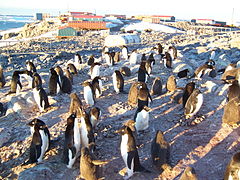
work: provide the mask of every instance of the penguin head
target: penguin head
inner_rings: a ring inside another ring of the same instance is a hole
[[[163,142],[164,140],[163,132],[160,130],[159,129],[156,133],[155,137],[156,139],[156,143],[160,143],[159,144]]]
[[[70,115],[67,119],[67,125],[73,123],[76,117],[76,113],[74,113]]]
[[[46,124],[41,120],[36,118],[34,119],[27,124],[28,126],[33,127],[37,127],[38,129],[42,129],[46,128]]]
[[[129,127],[132,131],[132,132],[136,131],[135,126],[136,122],[133,120],[129,120],[127,121],[122,125]]]
[[[206,62],[204,63],[208,65],[211,66],[215,66],[215,61],[211,59],[210,59]]]
[[[119,129],[120,130],[115,131],[115,133],[119,133],[121,135],[130,134],[132,132],[130,128],[129,127],[124,125],[124,126]]]
[[[50,71],[51,75],[57,75],[57,73],[54,68],[50,68]]]
[[[240,163],[240,152],[238,152],[234,154],[232,158],[235,163]]]
[[[90,152],[88,148],[89,147],[82,147],[81,150],[81,157],[85,157],[90,156]]]
[[[86,87],[91,85],[91,82],[88,81],[84,81],[84,82],[80,84],[84,87]]]

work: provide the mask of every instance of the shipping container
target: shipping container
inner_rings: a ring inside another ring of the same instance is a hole
[[[58,30],[58,36],[65,37],[77,36],[77,32],[74,28],[70,27],[62,27],[62,28]]]
[[[110,35],[105,38],[105,42],[104,45],[108,47],[117,47],[117,46],[119,47],[125,45],[133,44],[137,44],[141,43],[141,39],[139,35],[137,34],[121,34],[117,35]]]

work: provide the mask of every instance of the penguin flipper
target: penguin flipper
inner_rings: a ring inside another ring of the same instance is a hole
[[[92,160],[92,163],[95,165],[103,165],[108,163],[109,161],[96,160]]]
[[[131,151],[126,154],[128,154],[127,157],[127,168],[130,169],[131,169],[131,165],[133,160],[136,155],[136,149],[135,151]]]

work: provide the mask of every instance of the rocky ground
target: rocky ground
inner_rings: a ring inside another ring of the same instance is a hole
[[[59,40],[55,39],[36,39],[0,49],[1,53],[1,61],[7,81],[6,86],[0,90],[1,102],[8,107],[8,114],[0,118],[0,179],[75,179],[80,179],[79,172],[79,158],[72,169],[68,169],[61,161],[66,123],[70,99],[68,93],[55,96],[49,96],[51,106],[45,113],[39,113],[36,105],[32,103],[31,92],[25,81],[23,90],[18,96],[12,95],[5,96],[9,89],[10,81],[13,70],[26,68],[24,64],[26,60],[32,60],[35,64],[40,75],[44,81],[44,87],[48,92],[49,67],[59,65],[64,69],[75,52],[80,52],[85,62],[92,53],[100,61],[104,38],[99,34],[88,33],[84,36],[72,39]],[[178,121],[183,114],[182,106],[172,100],[173,93],[167,93],[164,87],[162,96],[154,96],[151,105],[150,126],[148,130],[138,135],[139,146],[138,151],[142,165],[151,171],[151,173],[140,173],[135,175],[130,179],[178,179],[180,175],[186,166],[194,167],[199,178],[205,180],[216,180],[223,179],[225,168],[232,155],[237,152],[240,146],[239,126],[233,127],[222,125],[223,108],[226,103],[226,94],[228,85],[223,84],[220,80],[220,75],[214,78],[207,77],[197,82],[197,87],[204,93],[204,102],[198,115],[204,115],[206,119],[194,126],[180,126]],[[192,73],[196,68],[203,64],[210,56],[213,47],[216,53],[215,59],[217,70],[233,62],[238,62],[240,58],[240,51],[235,37],[229,35],[212,37],[208,36],[191,36],[153,32],[141,34],[142,44],[129,45],[129,50],[138,49],[139,55],[146,52],[148,56],[151,48],[159,42],[166,48],[171,44],[176,46],[178,50],[178,57],[174,63],[174,68],[170,70],[164,68],[159,56],[155,55],[156,64],[153,69],[150,79],[147,84],[150,89],[155,77],[160,77],[164,86],[170,74],[175,74],[182,66],[188,66]],[[133,119],[136,109],[127,104],[127,93],[116,94],[113,89],[111,76],[113,71],[123,66],[131,67],[132,73],[131,77],[124,77],[125,83],[124,91],[128,92],[132,83],[137,80],[138,65],[129,65],[128,61],[123,61],[110,68],[104,62],[100,74],[105,77],[103,95],[96,102],[95,106],[99,107],[103,113],[96,132],[97,158],[111,161],[102,168],[105,179],[123,179],[119,172],[124,168],[124,163],[121,157],[119,149],[120,136],[114,133],[126,120]],[[44,121],[49,127],[52,142],[50,151],[46,153],[44,160],[41,164],[22,165],[28,158],[28,150],[31,140],[30,130],[26,123],[36,117]],[[152,164],[150,150],[151,142],[157,130],[163,130],[166,140],[171,144],[171,171],[160,173]],[[88,72],[89,67],[85,66],[74,79],[73,91],[77,93],[85,105],[81,83],[89,78]],[[177,79],[178,87],[183,87],[192,79]]]

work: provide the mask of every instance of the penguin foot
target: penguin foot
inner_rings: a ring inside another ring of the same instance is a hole
[[[179,120],[179,124],[182,126],[194,126],[202,122],[205,118],[205,116],[203,115],[201,116],[200,116],[192,118],[187,119],[183,118]]]

